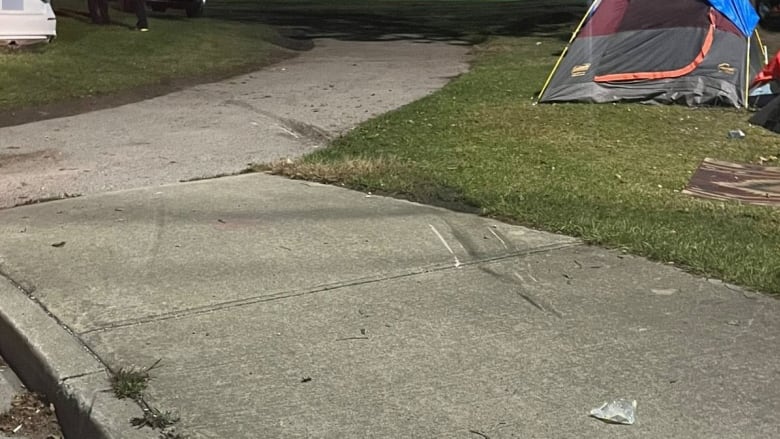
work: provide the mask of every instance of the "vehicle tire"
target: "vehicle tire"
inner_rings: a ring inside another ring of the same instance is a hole
[[[187,6],[185,10],[187,17],[192,18],[202,17],[204,12],[205,4],[204,0],[194,0],[191,5]]]
[[[163,5],[150,5],[150,9],[155,12],[161,13],[166,11],[167,7]]]

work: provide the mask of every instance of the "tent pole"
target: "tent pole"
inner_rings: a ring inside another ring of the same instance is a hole
[[[764,65],[768,64],[769,60],[768,59],[768,55],[766,46],[764,46],[758,30],[758,28],[756,28],[755,33],[756,39],[760,49],[764,58]]]
[[[749,109],[749,99],[750,77],[750,43],[751,39],[749,35],[746,40],[747,42],[746,58],[745,75],[745,84],[744,105],[745,109]]]
[[[555,64],[552,70],[548,76],[537,98],[537,102],[539,101],[547,89],[554,75],[558,69],[562,60],[568,51],[570,46],[579,33],[581,29],[595,7],[601,1],[596,0],[591,2],[591,4],[572,34],[568,42],[562,51]]]

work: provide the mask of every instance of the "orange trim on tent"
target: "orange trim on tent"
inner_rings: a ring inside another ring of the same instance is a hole
[[[700,52],[692,62],[686,66],[679,69],[666,71],[626,73],[599,75],[594,77],[594,82],[609,82],[622,81],[645,80],[652,80],[681,77],[692,72],[700,65],[711,49],[714,38],[715,28],[715,16],[711,9],[709,14],[710,24],[709,28]]]

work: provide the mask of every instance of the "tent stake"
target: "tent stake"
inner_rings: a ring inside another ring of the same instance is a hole
[[[537,98],[537,102],[539,101],[549,85],[554,75],[559,67],[562,60],[568,51],[572,43],[576,38],[584,24],[597,4],[599,4],[600,0],[594,0],[591,4],[571,36],[568,42],[562,51],[555,64],[552,70],[548,76]]]

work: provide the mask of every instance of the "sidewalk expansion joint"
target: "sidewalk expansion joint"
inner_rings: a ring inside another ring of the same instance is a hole
[[[60,379],[60,383],[64,383],[70,380],[76,379],[99,374],[103,374],[108,373],[104,370],[96,370],[94,371],[86,372],[69,376]]]
[[[303,290],[289,290],[258,296],[228,301],[186,309],[112,323],[105,326],[85,330],[78,334],[82,336],[122,328],[210,313],[218,311],[250,305],[305,296],[347,288],[400,279],[431,273],[462,269],[463,267],[476,266],[483,264],[497,262],[519,257],[565,249],[584,245],[579,241],[552,244],[513,252],[498,256],[478,259],[456,264],[440,264],[411,270],[400,273],[363,278],[316,286]]]

